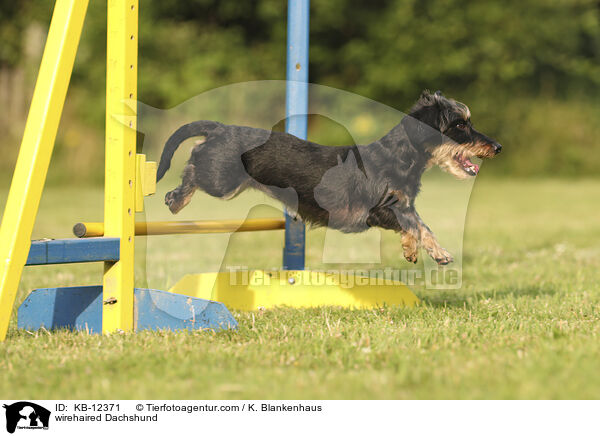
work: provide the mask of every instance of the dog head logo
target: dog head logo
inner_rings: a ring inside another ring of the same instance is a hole
[[[51,412],[45,408],[34,403],[23,401],[3,406],[6,410],[6,428],[9,433],[14,433],[16,429],[48,429],[50,416]]]

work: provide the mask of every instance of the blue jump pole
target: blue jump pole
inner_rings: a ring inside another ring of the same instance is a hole
[[[309,28],[309,0],[288,0],[287,40],[286,107],[286,132],[303,139],[307,139],[308,87],[308,68]],[[303,270],[305,266],[305,227],[302,222],[293,220],[286,212],[285,243],[283,258],[283,269],[288,270]]]

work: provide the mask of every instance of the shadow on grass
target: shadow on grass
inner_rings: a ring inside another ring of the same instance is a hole
[[[419,293],[419,297],[423,303],[432,307],[463,307],[472,305],[483,300],[502,300],[511,298],[548,296],[557,294],[560,290],[555,287],[549,286],[540,287],[540,286],[531,285],[509,289],[463,292],[457,291],[424,291]]]

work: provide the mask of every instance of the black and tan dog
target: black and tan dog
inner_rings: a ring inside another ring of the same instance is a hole
[[[350,146],[325,146],[300,139],[290,134],[248,127],[231,126],[212,121],[198,121],[182,126],[168,140],[162,153],[157,176],[159,181],[169,168],[172,157],[179,144],[190,137],[203,136],[207,139],[194,148],[184,172],[181,185],[166,194],[165,201],[172,213],[177,213],[189,202],[195,190],[199,189],[215,197],[230,199],[246,188],[256,188],[283,202],[291,213],[313,226],[327,226],[345,232],[360,232],[374,226],[401,232],[405,259],[411,262],[417,261],[419,247],[423,246],[432,258],[441,265],[453,261],[451,255],[440,246],[432,232],[424,223],[415,209],[414,202],[420,188],[420,179],[425,170],[435,165],[461,179],[477,175],[479,167],[470,161],[471,157],[490,158],[500,152],[502,145],[472,128],[468,106],[443,96],[439,91],[433,94],[424,91],[407,116],[382,138],[368,145]]]

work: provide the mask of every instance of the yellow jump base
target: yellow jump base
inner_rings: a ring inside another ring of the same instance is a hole
[[[420,303],[415,294],[401,282],[370,277],[306,271],[287,271],[239,270],[230,272],[190,274],[183,277],[168,291],[174,293],[221,302],[231,309],[244,311],[281,306],[300,308],[327,306],[339,306],[348,308],[365,309],[387,306],[395,306],[412,307]]]

